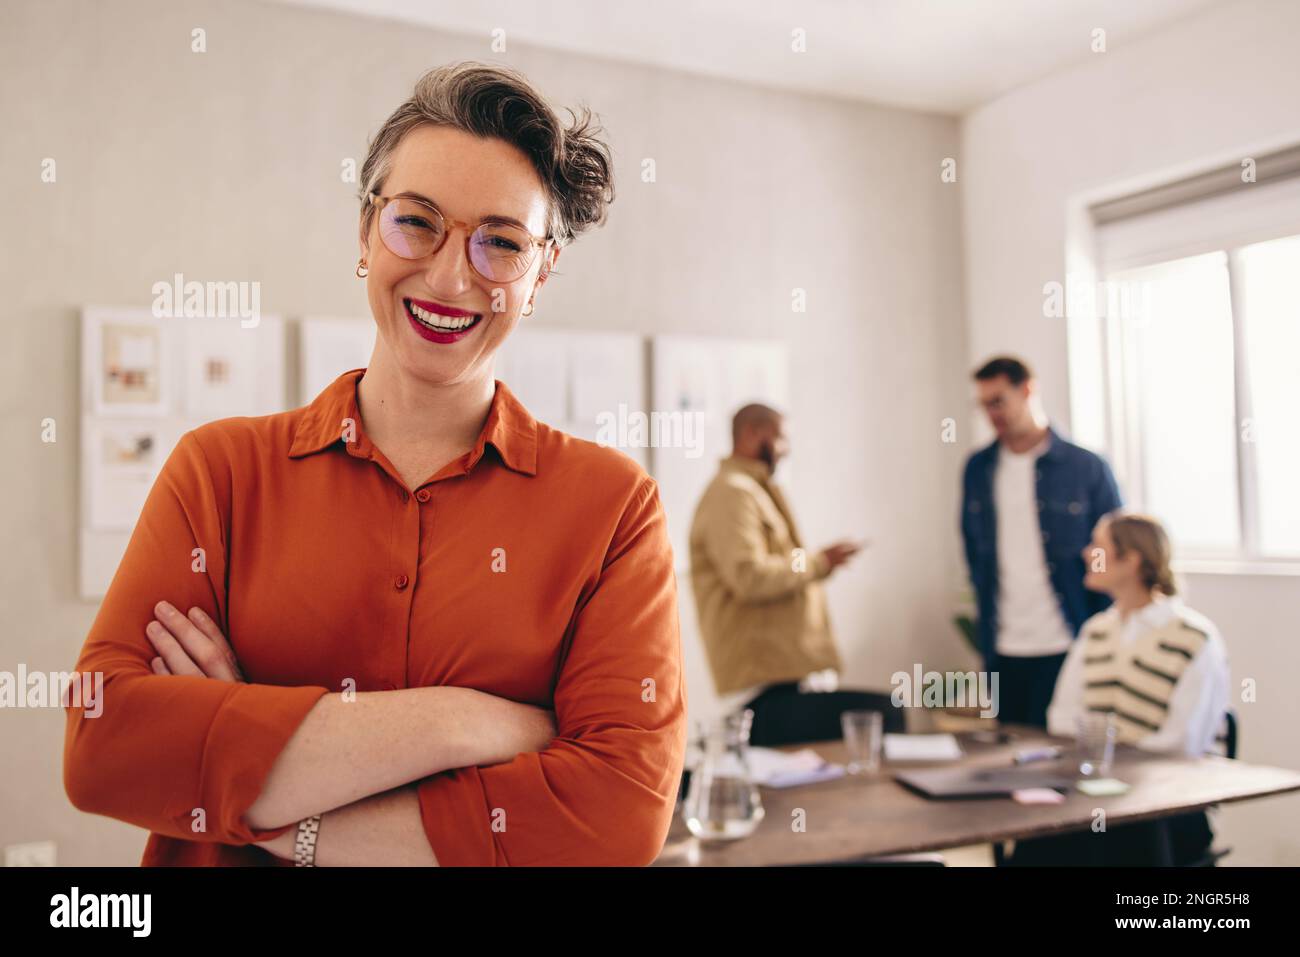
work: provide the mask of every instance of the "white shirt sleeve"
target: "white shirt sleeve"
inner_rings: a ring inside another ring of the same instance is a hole
[[[1212,749],[1219,726],[1228,707],[1229,693],[1229,671],[1225,645],[1216,632],[1211,636],[1180,677],[1170,699],[1167,716],[1160,729],[1137,741],[1136,746],[1143,750],[1185,754],[1194,757],[1200,756]]]
[[[1089,621],[1080,629],[1079,636],[1073,641],[1057,678],[1052,699],[1047,712],[1047,726],[1049,734],[1074,738],[1078,736],[1078,721],[1084,714],[1084,650],[1087,643]]]

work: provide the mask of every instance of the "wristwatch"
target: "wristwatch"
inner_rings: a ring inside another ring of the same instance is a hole
[[[321,816],[318,814],[303,820],[299,823],[295,841],[294,854],[295,866],[315,867],[314,860]]]

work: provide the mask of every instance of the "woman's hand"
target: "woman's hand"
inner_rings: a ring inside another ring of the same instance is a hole
[[[202,676],[233,682],[245,682],[232,650],[215,622],[198,607],[191,608],[187,616],[182,614],[168,602],[162,601],[155,606],[155,619],[146,628],[146,634],[158,654],[151,663],[154,673],[160,675],[187,675]]]

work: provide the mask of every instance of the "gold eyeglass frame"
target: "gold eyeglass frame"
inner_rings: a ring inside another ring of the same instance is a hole
[[[391,202],[401,199],[415,203],[427,209],[443,223],[443,234],[436,247],[424,256],[414,258],[403,256],[387,244],[382,228],[378,229],[381,241],[392,254],[407,261],[414,261],[435,255],[444,247],[453,227],[458,227],[465,230],[466,260],[478,275],[489,282],[514,282],[523,277],[536,261],[536,248],[549,246],[554,241],[554,237],[548,236],[538,237],[521,229],[529,238],[532,251],[528,262],[521,273],[512,279],[496,279],[484,275],[475,264],[469,243],[477,229],[486,224],[494,223],[520,229],[517,225],[489,218],[474,224],[446,217],[436,206],[413,196],[383,196],[373,189],[367,195],[367,200],[375,209],[377,227],[384,207]]]

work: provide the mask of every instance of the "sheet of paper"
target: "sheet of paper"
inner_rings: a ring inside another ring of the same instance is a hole
[[[954,735],[946,733],[942,734],[884,734],[884,756],[887,761],[941,761],[956,760],[962,758],[962,751]]]
[[[780,788],[800,785],[842,776],[846,772],[843,766],[827,762],[811,748],[792,752],[760,747],[749,747],[746,752],[750,773],[755,782],[764,786]]]
[[[299,402],[307,405],[341,374],[351,369],[367,367],[374,349],[377,331],[375,323],[370,320],[323,317],[307,317],[300,321],[300,349]]]
[[[495,363],[495,378],[502,380],[533,416],[546,424],[562,429],[569,416],[569,335],[552,330],[521,329],[516,331],[498,353]]]
[[[643,340],[638,336],[629,334],[586,333],[569,336],[571,418],[575,423],[596,425],[601,415],[618,415],[620,405],[626,406],[629,412],[645,411],[645,350]]]
[[[83,466],[87,471],[84,483],[88,505],[86,526],[99,531],[115,530],[130,531],[134,526],[158,474],[184,428],[169,419],[120,421],[88,416],[83,425],[85,432]]]

